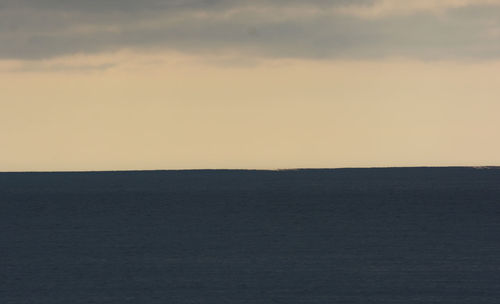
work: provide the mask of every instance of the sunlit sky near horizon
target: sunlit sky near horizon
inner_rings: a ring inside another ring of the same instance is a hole
[[[352,0],[271,1],[211,0],[120,0],[83,1],[29,0],[0,0],[0,171],[114,170],[220,168],[255,168],[259,169],[392,166],[463,166],[500,165],[500,0]]]

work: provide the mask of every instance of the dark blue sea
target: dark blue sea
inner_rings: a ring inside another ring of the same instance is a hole
[[[500,169],[452,168],[389,168],[371,169],[257,171],[227,170],[58,173],[0,173],[0,304],[202,304],[254,304],[344,304],[415,304],[420,303],[461,304],[500,304]]]

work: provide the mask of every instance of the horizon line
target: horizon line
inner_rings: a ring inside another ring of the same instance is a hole
[[[269,172],[292,171],[336,170],[347,170],[380,169],[437,169],[439,168],[444,169],[461,168],[465,169],[488,170],[500,170],[500,165],[471,166],[465,165],[437,166],[424,165],[419,166],[382,166],[362,167],[364,166],[356,167],[308,167],[286,168],[263,169],[253,168],[195,168],[167,169],[129,169],[107,170],[56,170],[52,171],[48,170],[6,171],[0,171],[0,174],[11,173],[106,173],[149,172],[175,172],[182,171],[186,172],[193,171],[256,171]]]

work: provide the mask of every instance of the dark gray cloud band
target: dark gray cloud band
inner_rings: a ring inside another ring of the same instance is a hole
[[[65,0],[0,0],[0,59],[39,59],[81,53],[94,53],[119,50],[124,48],[143,49],[160,48],[192,53],[236,52],[245,56],[268,57],[331,58],[375,58],[395,56],[425,59],[471,58],[476,59],[500,58],[500,6],[471,6],[449,9],[439,14],[424,11],[407,14],[393,14],[372,18],[336,12],[335,8],[357,5],[371,6],[372,0],[339,1],[311,0],[306,2],[297,0],[252,1],[232,0],[173,0],[169,1],[151,0],[136,1],[128,0]]]

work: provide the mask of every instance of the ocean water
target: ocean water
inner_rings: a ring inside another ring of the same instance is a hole
[[[117,303],[165,304],[210,303],[218,304],[261,303],[303,304],[358,303],[402,304],[431,303],[463,304],[500,303],[500,170],[465,168],[395,168],[389,169],[292,170],[288,171],[179,171],[72,173],[0,173],[0,304],[44,304]]]

